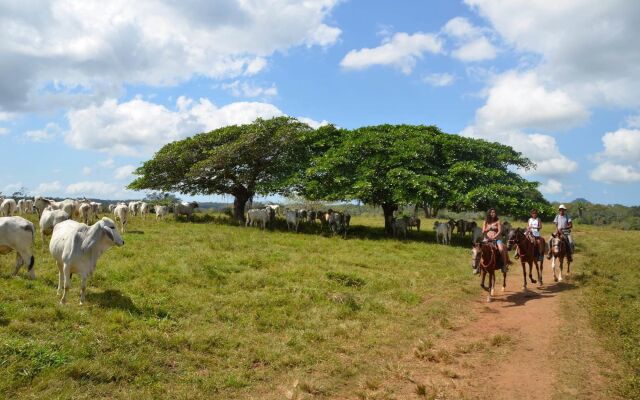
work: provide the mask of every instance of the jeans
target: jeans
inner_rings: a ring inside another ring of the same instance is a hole
[[[568,246],[567,250],[568,256],[572,256],[572,255],[574,251],[574,242],[572,238],[571,234],[564,234],[564,237]]]

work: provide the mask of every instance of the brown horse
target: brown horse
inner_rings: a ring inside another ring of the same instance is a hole
[[[524,283],[523,284],[523,289],[527,289],[526,268],[525,263],[529,263],[529,277],[532,283],[538,283],[540,287],[543,283],[542,278],[542,260],[539,265],[538,260],[535,255],[535,251],[538,245],[534,243],[528,238],[523,229],[518,228],[514,230],[511,230],[508,235],[508,250],[510,251],[515,244],[517,247],[518,255],[522,266]],[[532,273],[534,262],[536,267],[537,272],[538,282],[533,278]]]
[[[483,242],[479,243],[474,243],[472,250],[472,268],[475,270],[480,270],[482,274],[481,277],[482,280],[481,285],[482,288],[489,291],[487,302],[491,302],[494,293],[496,280],[495,271],[499,269],[498,264],[498,260],[502,257],[495,242]],[[504,291],[506,286],[506,272],[503,272],[503,282],[502,291]],[[489,274],[489,288],[485,287],[484,284],[487,273]]]
[[[549,242],[550,248],[550,252],[552,256],[552,268],[554,276],[554,280],[557,282],[563,280],[562,275],[563,266],[564,260],[567,255],[567,244],[563,234],[560,230],[553,234]],[[560,260],[559,261],[559,277],[556,276],[556,259]],[[567,260],[567,275],[570,275],[570,267],[571,261]]]

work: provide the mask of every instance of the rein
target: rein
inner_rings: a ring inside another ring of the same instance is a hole
[[[487,270],[489,266],[494,266],[494,268],[496,264],[495,261],[496,261],[495,252],[491,245],[483,245],[483,247],[486,246],[488,247],[490,254],[491,252],[491,257],[489,263],[484,263],[484,259],[483,254],[484,256],[484,251],[482,251],[480,259],[480,267],[483,269]]]

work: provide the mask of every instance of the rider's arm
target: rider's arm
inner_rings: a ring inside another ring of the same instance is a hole
[[[487,223],[486,220],[483,224],[483,230],[482,228],[483,233],[487,233],[488,231]]]
[[[567,223],[567,227],[568,229],[572,229],[573,228],[572,221],[570,218],[568,218]]]

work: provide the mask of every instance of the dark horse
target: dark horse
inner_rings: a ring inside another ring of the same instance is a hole
[[[496,244],[492,241],[486,241],[479,243],[474,243],[472,251],[472,268],[476,270],[480,270],[482,274],[481,277],[482,281],[481,286],[484,289],[490,291],[486,302],[491,302],[494,293],[496,277],[495,276],[495,271],[501,269],[498,265],[498,260],[501,260],[501,254],[500,254]],[[502,291],[504,291],[506,286],[506,272],[503,272],[503,282]],[[488,288],[484,286],[485,279],[487,272],[489,275],[489,286]]]
[[[508,235],[508,250],[510,251],[515,244],[517,247],[518,255],[522,266],[524,283],[523,284],[523,289],[526,289],[527,285],[526,272],[525,262],[529,264],[529,277],[532,283],[538,283],[539,287],[543,284],[542,275],[543,262],[538,260],[540,255],[536,255],[537,244],[531,241],[523,229],[519,228],[510,231]],[[532,277],[532,271],[534,262],[537,270],[538,282]]]

